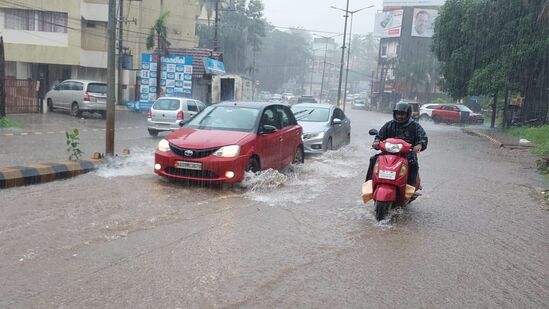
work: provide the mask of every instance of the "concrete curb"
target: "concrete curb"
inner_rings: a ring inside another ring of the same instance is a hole
[[[496,139],[490,136],[479,132],[475,130],[464,128],[462,128],[462,131],[468,134],[474,135],[488,139],[490,141],[495,144],[500,148],[504,146],[504,144]]]
[[[21,186],[43,183],[61,179],[69,178],[95,170],[101,164],[101,160],[82,160],[78,161],[65,161],[57,163],[36,164],[25,166],[19,166],[4,168],[0,168],[0,189]]]

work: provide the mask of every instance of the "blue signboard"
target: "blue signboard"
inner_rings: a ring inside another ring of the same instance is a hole
[[[192,61],[192,56],[173,55],[170,54],[166,55],[161,55],[160,62],[160,96],[166,96],[191,97],[192,91],[192,74],[193,70]],[[139,96],[139,100],[127,108],[137,110],[148,110],[157,98],[156,96],[157,86],[157,66],[158,54],[148,53],[143,53],[141,59],[141,64]]]
[[[216,74],[220,75],[225,74],[225,72],[224,63],[220,61],[205,57],[206,58],[203,58],[204,63],[205,71],[208,74]]]

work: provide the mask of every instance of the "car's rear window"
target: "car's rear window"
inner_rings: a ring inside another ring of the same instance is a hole
[[[234,106],[210,106],[198,114],[185,126],[199,129],[220,130],[237,131],[248,132],[252,131],[255,127],[259,112],[259,109]]]
[[[301,107],[292,108],[292,112],[293,112],[297,121],[314,122],[326,122],[329,120],[330,112],[329,108],[321,108]]]
[[[89,85],[88,83],[87,90],[88,92],[97,93],[106,93],[107,91],[107,86],[106,84],[96,83],[90,83]]]
[[[298,103],[317,103],[316,99],[315,99],[312,97],[301,97],[299,98],[298,99]]]
[[[180,101],[176,99],[159,99],[154,103],[153,108],[153,109],[158,110],[165,110],[174,111],[179,109],[180,107]]]

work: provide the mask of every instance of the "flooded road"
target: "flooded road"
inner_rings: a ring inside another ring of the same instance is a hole
[[[379,223],[375,221],[372,204],[363,205],[360,198],[360,188],[371,154],[369,128],[379,128],[391,116],[372,112],[347,110],[353,122],[352,144],[340,150],[306,158],[306,163],[281,172],[269,171],[250,177],[241,185],[229,188],[205,188],[190,184],[167,182],[152,173],[152,149],[144,145],[133,150],[130,158],[112,163],[94,173],[63,181],[0,191],[2,214],[0,222],[0,276],[4,282],[0,288],[0,307],[224,308],[379,308],[412,307],[476,308],[483,307],[520,308],[544,308],[549,301],[549,214],[541,200],[542,179],[536,173],[534,159],[524,150],[500,150],[485,140],[464,134],[458,127],[426,123],[424,127],[430,139],[428,148],[419,158],[424,194],[407,208],[394,210],[389,220]]]

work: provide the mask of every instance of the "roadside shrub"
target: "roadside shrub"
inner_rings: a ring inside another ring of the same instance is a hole
[[[80,148],[80,145],[79,130],[76,128],[73,129],[65,132],[66,135],[66,139],[67,151],[69,155],[69,160],[74,160],[74,161],[78,160],[82,157],[83,153]]]
[[[528,140],[534,144],[534,153],[542,157],[549,157],[549,125],[546,125],[538,127],[527,127],[513,128],[509,129],[509,132],[514,135]]]
[[[18,128],[22,127],[19,123],[13,120],[6,117],[1,117],[0,120],[0,128],[8,128],[13,127]]]

